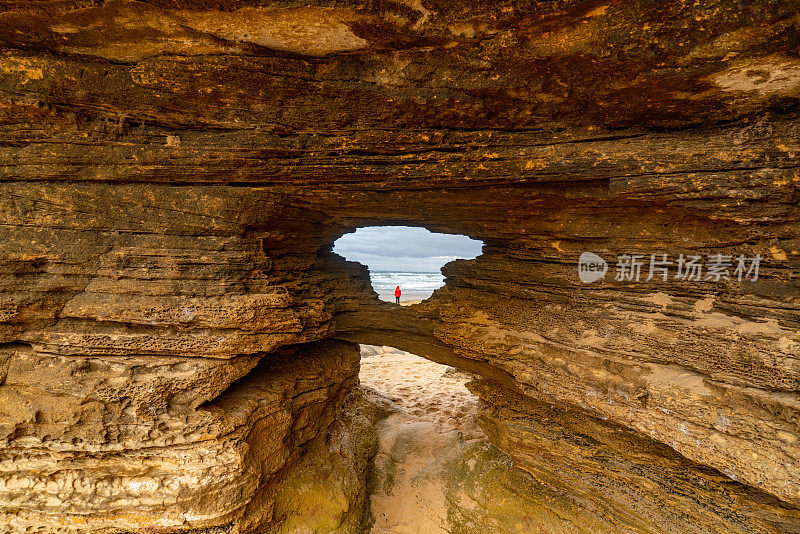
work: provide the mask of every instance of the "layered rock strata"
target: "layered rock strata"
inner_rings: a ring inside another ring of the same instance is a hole
[[[286,512],[276,507],[276,493],[285,492],[291,484],[284,480],[298,462],[310,462],[315,453],[305,454],[306,445],[325,436],[357,379],[358,351],[352,345],[328,341],[306,346],[287,347],[265,359],[244,356],[225,362],[189,358],[42,357],[27,349],[5,349],[2,407],[2,522],[6,531],[89,532],[153,531],[170,532],[216,527],[235,532],[278,527],[286,520]],[[364,488],[356,476],[342,491],[354,501],[355,520],[360,520]]]
[[[337,411],[355,379],[356,350],[329,338],[393,346],[481,375],[487,435],[541,483],[534,491],[554,497],[564,511],[598,514],[613,528],[636,532],[736,531],[797,532],[800,497],[798,405],[800,337],[800,114],[800,21],[794,1],[636,3],[563,0],[552,2],[312,2],[299,6],[251,1],[0,1],[0,373],[2,519],[15,531],[72,532],[165,530],[220,527],[245,532],[291,524],[294,513],[290,472],[301,460],[305,443],[322,464],[337,450],[336,423],[360,429]],[[356,226],[403,223],[472,236],[486,243],[482,257],[446,266],[447,286],[422,305],[400,309],[376,301],[365,270],[328,253],[335,239]],[[759,277],[680,280],[673,263],[667,277],[615,280],[614,260],[622,254],[761,257]],[[354,526],[365,497],[357,481],[371,446],[337,464],[354,484],[318,525]],[[577,277],[578,257],[588,250],[613,263],[605,280],[583,285]]]

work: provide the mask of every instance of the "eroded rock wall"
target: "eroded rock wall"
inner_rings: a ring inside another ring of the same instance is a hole
[[[351,344],[328,341],[310,345],[287,347],[265,358],[242,356],[224,363],[201,358],[44,356],[26,348],[4,348],[5,373],[2,388],[3,469],[2,522],[10,532],[46,531],[53,532],[179,531],[224,525],[226,531],[245,532],[282,524],[285,514],[275,508],[276,482],[299,461],[309,462],[304,453],[305,445],[325,435],[349,392],[357,382],[358,350]],[[354,482],[342,490],[363,493]]]
[[[179,0],[167,2],[0,2],[0,320],[4,519],[15,528],[68,529],[221,526],[279,525],[274,478],[304,443],[321,443],[355,371],[349,346],[316,343],[332,337],[395,346],[478,374],[488,381],[476,389],[487,404],[486,433],[558,499],[629,531],[797,532],[800,501],[798,373],[800,283],[798,11],[793,1],[645,2],[314,2],[300,6]],[[400,309],[376,301],[364,269],[326,253],[337,236],[358,226],[378,223],[419,225],[485,240],[483,257],[446,266],[448,286],[423,305]],[[754,280],[614,282],[579,283],[575,264],[585,250],[612,260],[623,253],[762,255],[760,278]]]

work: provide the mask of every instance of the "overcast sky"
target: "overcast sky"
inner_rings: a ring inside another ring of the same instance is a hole
[[[442,265],[457,258],[472,259],[481,253],[482,242],[463,236],[432,233],[423,228],[396,226],[359,228],[355,233],[347,234],[336,241],[333,251],[351,261],[357,261],[368,266],[373,271],[439,272]]]

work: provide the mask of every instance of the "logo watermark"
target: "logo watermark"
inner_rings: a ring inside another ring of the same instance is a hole
[[[666,282],[670,280],[687,281],[707,281],[718,282],[724,280],[749,280],[754,281],[758,279],[761,255],[757,254],[753,257],[718,254],[707,255],[704,260],[703,255],[687,255],[681,254],[676,258],[670,258],[668,254],[618,254],[614,270],[614,280],[619,282],[660,281]],[[588,284],[604,278],[609,270],[609,264],[600,256],[592,252],[584,252],[579,256],[578,273],[581,282]]]
[[[580,255],[578,271],[580,280],[584,283],[590,283],[604,278],[608,270],[608,264],[602,257],[592,252],[584,252]]]

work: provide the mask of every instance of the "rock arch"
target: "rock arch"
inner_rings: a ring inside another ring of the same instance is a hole
[[[487,405],[482,424],[495,444],[535,477],[540,493],[556,509],[579,510],[611,529],[636,532],[793,532],[799,529],[798,408],[799,284],[797,20],[794,2],[661,3],[650,10],[575,1],[532,3],[524,10],[507,3],[461,2],[424,7],[356,5],[335,10],[337,24],[306,29],[334,47],[308,49],[308,31],[273,51],[271,37],[207,26],[214,13],[204,2],[63,2],[2,5],[0,77],[0,477],[0,522],[14,531],[83,532],[277,529],[287,513],[280,494],[303,462],[330,454],[351,489],[337,525],[357,527],[365,489],[358,483],[369,442],[331,452],[324,437],[366,428],[374,414],[353,390],[358,342],[393,345],[478,374],[474,389]],[[423,306],[399,310],[375,304],[360,267],[323,252],[348,228],[385,223],[418,225],[479,238],[487,244],[482,257],[447,266],[448,286]],[[610,259],[626,253],[762,256],[759,280],[579,282],[576,265],[585,250]],[[247,4],[257,18],[304,25],[322,6],[296,11]]]

